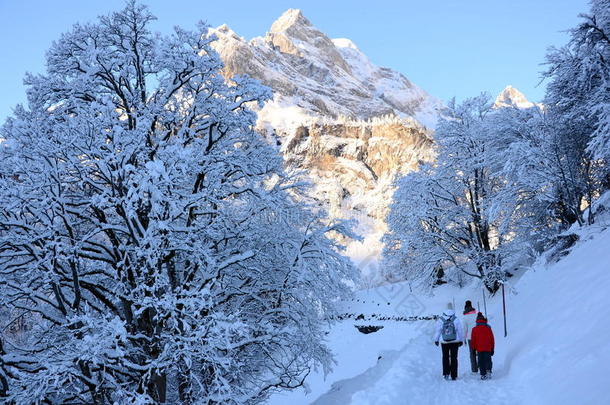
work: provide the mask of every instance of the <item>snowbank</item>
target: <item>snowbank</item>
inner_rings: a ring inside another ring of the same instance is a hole
[[[610,314],[610,230],[600,231],[594,228],[580,234],[581,240],[569,255],[553,265],[540,264],[525,274],[517,286],[518,295],[511,297],[511,306],[509,310],[509,335],[505,345],[505,368],[502,373],[523,387],[522,398],[524,404],[598,404],[609,403],[608,386],[610,371],[610,344],[608,339]],[[499,326],[500,319],[497,315],[495,323]]]

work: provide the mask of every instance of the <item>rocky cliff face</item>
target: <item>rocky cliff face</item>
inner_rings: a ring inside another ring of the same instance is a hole
[[[290,9],[274,22],[266,35],[246,41],[225,25],[209,31],[218,38],[214,45],[225,63],[225,75],[248,74],[274,90],[274,98],[259,111],[258,129],[275,142],[283,154],[288,168],[304,169],[314,185],[314,194],[333,216],[356,220],[358,231],[366,237],[364,242],[351,245],[348,252],[354,257],[376,254],[381,248],[379,238],[385,229],[385,217],[392,194],[392,180],[396,174],[414,170],[420,161],[430,160],[433,154],[430,130],[434,127],[441,103],[410,82],[404,75],[390,69],[376,66],[348,39],[331,39],[312,25],[299,10]]]

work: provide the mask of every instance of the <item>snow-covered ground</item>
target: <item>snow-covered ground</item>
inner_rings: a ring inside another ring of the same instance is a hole
[[[364,316],[365,320],[346,319],[334,327],[329,335],[329,343],[335,352],[338,365],[326,379],[319,373],[309,377],[307,389],[273,395],[269,405],[300,404],[332,405],[407,404],[609,404],[608,384],[610,373],[610,238],[609,220],[599,219],[598,225],[578,231],[580,239],[569,255],[556,263],[546,264],[544,257],[522,276],[513,278],[507,292],[507,310],[508,336],[504,337],[500,294],[487,300],[488,318],[496,337],[493,380],[482,381],[470,372],[467,351],[462,348],[459,355],[460,367],[458,381],[444,381],[441,376],[441,352],[431,341],[435,321],[423,320],[410,322],[391,320],[377,321],[371,315],[402,317],[440,314],[448,301],[455,300],[458,310],[466,299],[482,303],[481,291],[477,288],[458,289],[451,287],[438,288],[432,296],[415,295],[403,284],[360,292],[354,302],[346,303],[346,312]],[[358,332],[353,324],[385,326],[380,331],[366,335]]]

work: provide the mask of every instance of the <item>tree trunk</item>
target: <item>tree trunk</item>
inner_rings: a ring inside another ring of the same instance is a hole
[[[157,401],[162,404],[166,402],[167,384],[167,378],[165,373],[158,373],[154,372],[151,383],[153,389],[156,395]]]

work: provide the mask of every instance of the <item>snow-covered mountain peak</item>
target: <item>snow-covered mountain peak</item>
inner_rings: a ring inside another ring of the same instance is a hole
[[[321,60],[325,66],[333,66],[341,69],[349,74],[351,73],[350,68],[342,58],[330,38],[313,26],[300,10],[296,9],[289,9],[280,16],[272,25],[265,37],[265,42],[272,48],[279,51],[284,54],[294,55],[309,60]]]
[[[428,128],[435,127],[438,110],[442,108],[442,103],[412,83],[399,72],[373,64],[363,52],[349,39],[332,40],[317,28],[298,9],[289,9],[276,20],[264,37],[256,37],[249,41],[244,40],[227,27],[223,26],[209,30],[219,38],[214,45],[225,63],[225,71],[228,77],[234,74],[247,74],[258,79],[274,90],[277,104],[298,106],[312,115],[323,118],[344,116],[361,119],[392,115],[407,119],[412,118]]]
[[[232,37],[237,40],[243,40],[243,38],[239,37],[227,24],[223,24],[218,27],[213,30],[213,31],[216,35],[221,34],[225,36]]]
[[[300,9],[287,9],[271,26],[269,33],[277,33],[289,31],[297,31],[301,29],[307,28],[312,26],[311,22],[305,17]]]
[[[495,107],[510,107],[512,106],[520,108],[529,108],[534,106],[535,104],[529,101],[524,94],[517,89],[511,85],[508,85],[497,97],[495,101]]]

